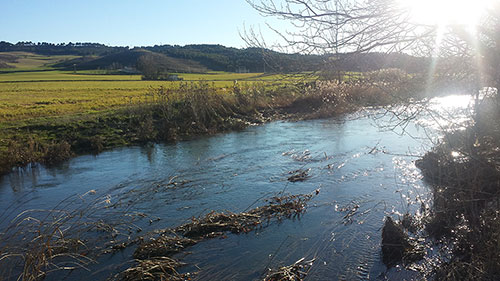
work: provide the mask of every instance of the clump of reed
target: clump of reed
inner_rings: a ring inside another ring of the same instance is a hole
[[[314,263],[315,259],[307,260],[304,258],[302,258],[297,261],[291,265],[281,267],[273,270],[271,269],[264,279],[264,281],[301,281],[305,279],[309,270]]]
[[[7,141],[7,149],[0,154],[0,174],[7,172],[13,167],[22,167],[28,164],[42,163],[48,165],[53,165],[71,158],[74,154],[71,149],[71,145],[67,142],[63,140],[59,141],[52,140],[48,141],[28,135],[24,137],[12,139]]]
[[[363,74],[358,77],[352,79],[336,80],[319,80],[309,85],[306,89],[304,95],[298,98],[290,106],[299,112],[307,113],[309,118],[322,118],[329,117],[356,110],[362,107],[373,106],[380,106],[405,102],[412,98],[417,97],[420,89],[418,85],[418,78],[412,77],[400,70],[396,69],[384,69]]]
[[[186,264],[184,264],[174,259],[167,257],[156,257],[156,258],[144,260],[139,260],[135,266],[129,268],[123,272],[115,276],[115,279],[120,280],[127,281],[144,280],[148,281],[165,280],[179,281],[190,280],[189,276],[192,275],[188,273],[186,274],[180,274],[176,269]]]
[[[276,197],[271,198],[267,205],[253,209],[247,212],[237,213],[221,213],[211,212],[201,218],[192,218],[192,222],[182,225],[175,229],[175,232],[180,233],[185,237],[196,238],[219,236],[225,232],[240,233],[244,233],[249,232],[262,225],[265,221],[269,221],[272,217],[279,220],[298,216],[305,211],[306,202],[312,198],[312,193],[305,195],[295,195]]]
[[[97,257],[101,254],[107,252],[107,248],[112,248],[120,238],[127,239],[131,222],[125,220],[121,221],[107,222],[100,218],[102,212],[107,208],[109,198],[87,199],[96,191],[91,191],[81,196],[73,196],[66,199],[53,209],[49,210],[25,210],[13,218],[9,218],[12,214],[7,213],[0,215],[0,223],[3,227],[0,233],[0,279],[4,278],[8,281],[12,278],[19,280],[41,280],[52,274],[56,275],[63,271],[69,271],[77,269],[86,269],[89,265],[94,264]]]
[[[154,231],[149,239],[142,237],[136,240],[139,244],[133,255],[136,261],[135,265],[117,275],[120,279],[129,280],[182,280],[187,275],[178,273],[176,269],[184,264],[172,258],[172,256],[206,239],[224,236],[229,232],[234,234],[247,233],[260,227],[264,227],[265,222],[269,223],[271,219],[281,220],[285,218],[297,217],[305,212],[306,203],[312,198],[312,194],[276,196],[268,200],[268,204],[245,212],[237,213],[223,213],[211,212],[199,218],[192,218],[191,221],[178,227]],[[303,262],[297,262],[292,271],[298,274],[297,270],[303,266]]]
[[[156,257],[167,257],[182,251],[182,250],[199,242],[200,241],[176,235],[167,235],[163,234],[156,238],[145,242],[141,243],[135,251],[133,255],[135,259],[143,260]]]
[[[195,83],[181,83],[177,88],[170,88],[160,87],[149,92],[142,103],[132,105],[127,112],[132,116],[130,126],[137,128],[137,139],[144,141],[159,140],[169,140],[184,135],[189,135],[220,132],[226,130],[243,128],[249,123],[261,122],[259,111],[286,106],[294,96],[293,90],[283,86],[273,86],[260,83],[234,83],[232,87],[220,88],[211,83],[202,81]]]

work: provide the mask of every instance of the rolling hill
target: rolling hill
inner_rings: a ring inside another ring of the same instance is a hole
[[[113,70],[126,68],[137,68],[138,62],[141,58],[147,58],[150,63],[154,64],[154,67],[161,69],[163,71],[182,72],[186,73],[199,72],[205,72],[209,70],[199,63],[191,60],[169,57],[163,54],[157,53],[142,49],[132,49],[106,55],[100,57],[90,56],[85,56],[71,60],[61,62],[53,65],[56,68],[81,70],[104,69],[111,69]]]
[[[337,55],[334,60],[332,55],[310,55],[281,53],[266,49],[256,48],[237,49],[218,45],[210,45],[206,44],[181,46],[173,45],[150,46],[130,48],[126,47],[112,47],[96,43],[71,43],[63,44],[20,42],[14,44],[2,41],[0,45],[0,68],[14,67],[19,68],[37,65],[50,67],[63,70],[93,70],[97,69],[112,70],[127,68],[133,69],[138,68],[140,59],[159,71],[168,72],[199,73],[210,71],[276,73],[282,73],[305,72],[323,70],[334,62],[336,70],[353,71],[368,71],[386,68],[400,68],[409,73],[413,73],[425,70],[429,63],[428,58],[415,57],[399,53],[372,53],[352,55]],[[32,54],[23,56],[18,54]]]

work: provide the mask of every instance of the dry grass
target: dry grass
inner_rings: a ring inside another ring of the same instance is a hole
[[[293,264],[288,266],[284,266],[274,270],[270,270],[264,279],[264,281],[301,281],[305,279],[307,275],[308,271],[313,264],[315,260],[314,259],[306,261],[305,258],[301,258]]]
[[[153,281],[165,281],[169,280],[174,281],[180,281],[189,280],[190,274],[181,274],[177,272],[177,268],[186,265],[169,257],[156,257],[158,258],[143,260],[138,260],[136,266],[129,268],[123,272],[115,276],[115,280],[132,281],[138,280]]]
[[[253,209],[247,212],[237,213],[221,213],[211,212],[201,218],[192,218],[191,222],[177,227],[173,232],[180,233],[185,237],[196,238],[204,238],[218,236],[222,235],[226,232],[237,233],[247,233],[261,226],[267,221],[273,218],[280,220],[284,218],[290,218],[300,216],[305,210],[306,202],[312,198],[312,194],[306,195],[294,195],[278,197],[274,197],[270,199],[267,205]]]
[[[307,114],[306,118],[325,118],[356,110],[361,107],[370,106],[380,106],[406,102],[411,98],[417,97],[421,88],[421,83],[419,86],[419,78],[413,78],[400,71],[392,70],[381,70],[368,73],[355,79],[340,82],[336,80],[320,80],[313,83],[309,83],[305,90],[305,95],[298,98],[290,107],[297,112]]]
[[[153,236],[159,234],[159,236],[147,239],[143,237],[135,241],[141,242],[134,253],[137,264],[116,276],[124,280],[182,280],[190,275],[178,273],[175,269],[183,265],[179,261],[172,259],[172,256],[201,241],[225,235],[229,232],[237,234],[249,232],[256,229],[272,219],[281,220],[285,218],[297,217],[305,211],[306,203],[312,198],[312,194],[306,195],[293,195],[271,198],[266,205],[241,213],[221,213],[211,212],[200,218],[192,218],[190,222],[174,228],[158,230],[148,235]],[[291,269],[292,274],[302,274],[303,262],[297,262]]]
[[[141,243],[134,253],[134,258],[138,259],[143,260],[155,257],[167,257],[182,251],[187,247],[191,246],[199,242],[196,240],[178,236],[162,235],[160,237]]]
[[[27,210],[22,212],[13,219],[6,221],[9,214],[0,215],[0,223],[6,226],[0,234],[0,280],[9,280],[13,278],[19,280],[41,280],[52,273],[56,275],[63,271],[78,269],[86,269],[91,264],[95,263],[95,259],[100,255],[113,249],[120,239],[127,241],[132,220],[127,218],[119,219],[117,215],[114,222],[105,222],[101,217],[109,204],[109,198],[90,198],[95,191],[91,191],[81,196],[69,197],[51,210]]]

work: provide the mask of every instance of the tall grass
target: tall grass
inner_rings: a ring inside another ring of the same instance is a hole
[[[373,106],[381,106],[407,102],[413,98],[418,98],[422,90],[418,78],[414,78],[399,70],[395,69],[387,69],[366,73],[355,78],[342,81],[334,80],[319,80],[314,83],[309,83],[304,90],[306,94],[296,99],[291,107],[297,111],[309,113],[308,118],[322,118],[329,117],[356,110],[362,107]]]
[[[103,219],[106,208],[109,204],[109,197],[93,199],[89,197],[96,191],[90,191],[81,196],[73,196],[64,200],[51,210],[32,209],[23,211],[12,219],[12,212],[0,215],[0,224],[2,228],[0,235],[0,280],[41,280],[52,273],[58,274],[57,272],[62,270],[87,269],[100,254],[108,252],[121,240],[126,240],[129,235],[127,231],[132,223],[129,219],[119,219],[121,216],[114,216],[113,221]]]

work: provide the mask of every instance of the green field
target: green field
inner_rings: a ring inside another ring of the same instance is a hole
[[[180,75],[186,81],[142,81],[138,75],[86,75],[68,73],[60,71],[41,71],[39,72],[21,72],[0,74],[0,123],[44,117],[64,115],[78,113],[86,113],[110,109],[141,101],[152,88],[163,87],[167,88],[178,87],[182,83],[188,83],[195,81],[206,80],[222,91],[226,88],[232,87],[236,80],[240,83],[253,83],[258,80],[270,84],[280,78],[276,74],[276,78],[263,77],[258,74],[238,74],[228,73],[206,74],[188,74]],[[262,77],[259,79],[245,82],[244,77]]]
[[[157,81],[144,81],[131,79],[127,80],[128,76],[112,75],[83,75],[63,74],[56,72],[44,72],[40,73],[16,73],[16,80],[8,80],[8,74],[0,74],[0,122],[29,119],[33,118],[96,111],[113,108],[140,101],[152,88],[157,88],[161,86],[168,88],[173,87],[178,87],[181,82]],[[214,81],[213,85],[221,89],[232,86],[234,81]],[[111,79],[115,76],[122,79]],[[29,81],[33,77],[38,78]],[[76,77],[82,79],[74,79]]]

